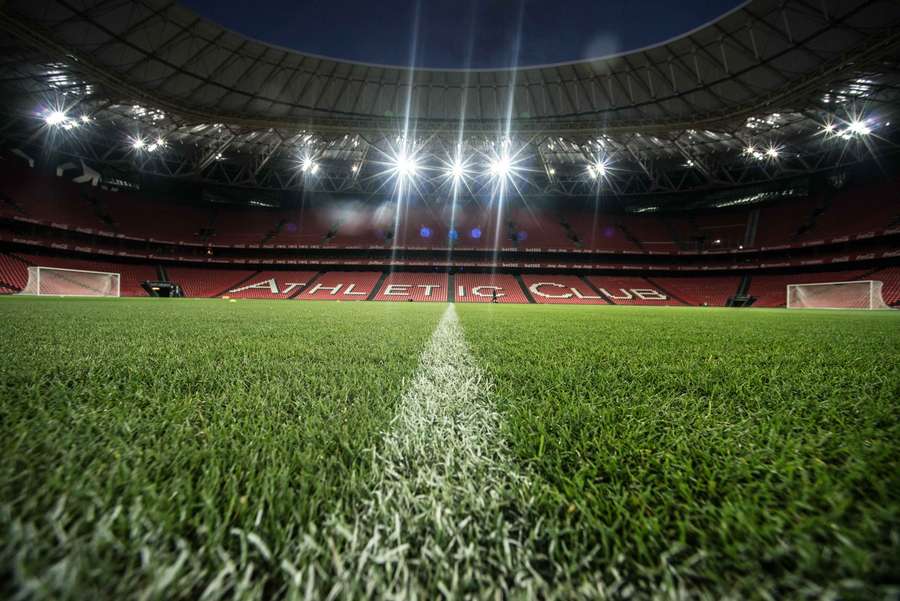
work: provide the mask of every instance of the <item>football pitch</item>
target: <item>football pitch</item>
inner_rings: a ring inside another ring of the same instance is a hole
[[[628,307],[131,299],[0,298],[0,598],[59,599],[592,598],[887,598],[900,593],[900,312],[806,311]]]

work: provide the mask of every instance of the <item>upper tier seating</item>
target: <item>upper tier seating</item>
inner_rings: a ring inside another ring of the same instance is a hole
[[[457,208],[439,199],[361,200],[344,197],[307,200],[300,207],[276,208],[193,202],[148,192],[112,191],[70,181],[71,172],[62,177],[40,173],[14,157],[0,161],[0,220],[34,220],[47,225],[123,237],[191,245],[351,248],[392,247],[443,249],[451,245],[458,249],[488,250],[501,249],[660,253],[736,247],[744,243],[750,216],[758,207],[738,207],[701,211],[691,215],[615,212],[605,201],[569,203],[525,202],[513,197],[498,207],[496,202],[462,201]],[[788,199],[760,207],[755,237],[748,248],[809,244],[879,231],[897,224],[900,218],[895,181],[806,198]]]
[[[833,197],[827,209],[815,219],[814,226],[796,238],[800,242],[834,239],[849,234],[863,234],[885,228],[890,223],[900,217],[900,202],[897,201],[895,185],[871,186],[861,191],[842,191]]]

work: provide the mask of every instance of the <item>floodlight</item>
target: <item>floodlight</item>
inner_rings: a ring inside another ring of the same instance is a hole
[[[410,156],[404,152],[400,152],[394,160],[393,169],[396,174],[402,177],[412,177],[416,175],[418,167],[415,157]]]
[[[309,173],[314,174],[318,171],[318,165],[311,157],[307,155],[302,159],[301,164],[301,171],[305,173]]]
[[[871,129],[867,126],[864,120],[853,119],[850,123],[849,127],[849,131],[854,134],[861,135],[867,135],[871,133]]]
[[[588,165],[588,173],[592,179],[602,178],[606,176],[607,172],[607,164],[605,160],[599,159],[594,164]]]
[[[779,155],[779,151],[777,147],[773,146],[769,146],[766,151],[766,156],[771,159],[777,159]]]
[[[133,139],[132,144],[132,148],[135,150],[142,150],[146,145],[146,141],[142,138],[138,137]]]
[[[464,177],[465,173],[465,169],[462,163],[458,161],[454,161],[450,166],[448,170],[447,174],[455,180],[458,181]]]
[[[50,126],[55,126],[63,124],[67,121],[67,117],[65,113],[58,110],[54,110],[47,114],[44,119],[46,124]]]
[[[81,122],[85,124],[89,123],[90,122],[90,118],[89,115],[85,114],[82,114],[80,118]]]
[[[504,155],[492,160],[490,164],[490,174],[501,179],[505,178],[510,174],[511,164],[509,157]]]

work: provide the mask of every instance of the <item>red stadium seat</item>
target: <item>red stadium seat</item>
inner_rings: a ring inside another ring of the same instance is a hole
[[[569,275],[542,275],[527,274],[521,276],[534,301],[539,304],[609,304],[606,299],[578,277]]]
[[[176,266],[167,268],[169,280],[180,285],[184,291],[187,297],[216,297],[222,295],[227,291],[240,285],[256,273],[255,271],[220,268],[192,267]]]
[[[307,287],[296,298],[304,300],[365,301],[373,291],[382,275],[382,272],[328,272],[323,274],[311,285]]]
[[[528,300],[515,277],[508,274],[472,273],[454,275],[454,293],[456,302],[475,303],[490,303],[493,299],[493,292],[496,291],[498,303],[527,303]]]
[[[629,276],[588,276],[587,280],[614,304],[624,305],[676,306],[685,304],[672,297],[667,293],[649,282],[645,278]]]
[[[385,279],[374,300],[381,301],[406,301],[410,300],[432,302],[446,302],[448,297],[448,278],[447,274],[421,273],[391,273]]]
[[[303,290],[316,275],[315,271],[265,271],[257,273],[253,277],[232,289],[226,291],[222,294],[231,298],[274,299],[286,299],[295,297]]]

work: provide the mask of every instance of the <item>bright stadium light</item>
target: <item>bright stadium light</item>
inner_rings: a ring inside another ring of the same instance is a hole
[[[86,114],[82,114],[80,118],[81,122],[84,124],[88,124],[90,121],[90,116]]]
[[[454,161],[450,166],[447,171],[447,175],[455,181],[460,181],[464,177],[466,173],[466,169],[462,163],[458,161]]]
[[[133,149],[139,151],[145,148],[147,145],[146,141],[142,137],[137,137],[132,140],[131,145]]]
[[[57,110],[53,110],[47,114],[44,118],[45,123],[50,126],[56,126],[64,124],[68,120],[67,116],[64,112]]]
[[[301,171],[305,173],[316,174],[319,168],[318,163],[311,157],[308,155],[303,157],[301,161]]]
[[[855,119],[850,122],[849,127],[850,133],[862,136],[871,134],[871,128],[868,127],[865,120],[859,119]]]
[[[766,150],[766,154],[767,158],[772,159],[777,159],[780,153],[779,148],[771,144]]]
[[[415,176],[418,169],[418,165],[415,157],[409,155],[404,151],[399,153],[394,159],[392,169],[395,174],[402,178],[411,178]]]
[[[589,164],[587,169],[589,174],[592,179],[605,178],[607,174],[608,170],[608,162],[604,159],[597,159],[593,164]]]
[[[491,175],[500,179],[505,179],[511,174],[511,162],[508,155],[505,154],[490,160],[489,171]]]

